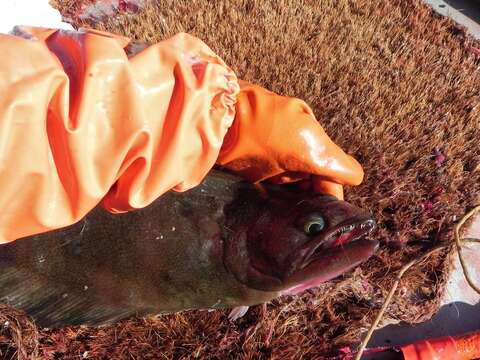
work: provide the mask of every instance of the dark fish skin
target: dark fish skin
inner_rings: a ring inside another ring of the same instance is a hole
[[[348,254],[346,263],[342,256],[349,248],[348,244],[330,250],[331,232],[346,222],[370,225],[368,231],[373,227],[371,217],[348,203],[335,201],[328,197],[311,200],[312,195],[300,194],[281,187],[270,187],[268,199],[253,186],[233,176],[214,170],[195,188],[184,193],[168,192],[146,208],[123,214],[111,214],[98,207],[78,223],[66,228],[22,239],[0,246],[0,302],[25,311],[41,326],[53,328],[71,325],[102,325],[128,317],[173,312],[189,309],[247,306],[265,302],[279,296],[291,287],[316,276],[322,266],[333,267],[331,274],[337,275],[366,259],[375,251],[376,243],[371,241],[357,242]],[[297,220],[308,213],[322,210],[330,225],[319,236],[307,236]],[[325,255],[318,255],[322,248]],[[335,255],[328,258],[329,251]]]

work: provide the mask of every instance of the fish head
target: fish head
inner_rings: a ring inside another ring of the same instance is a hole
[[[243,224],[237,223],[231,224],[232,233],[225,245],[224,263],[240,282],[253,289],[284,294],[296,294],[330,280],[352,269],[369,258],[378,249],[378,241],[364,238],[375,229],[376,224],[371,214],[349,203],[327,195],[310,195],[301,199],[288,197],[274,197],[265,201],[258,212],[253,216],[236,216]]]

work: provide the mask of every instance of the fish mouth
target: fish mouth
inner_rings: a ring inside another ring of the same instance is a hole
[[[363,262],[373,255],[378,248],[379,243],[375,240],[364,238],[376,228],[376,222],[370,217],[364,217],[343,222],[331,229],[315,238],[293,254],[291,259],[297,259],[292,264],[290,270],[283,280],[284,285],[288,288],[282,293],[294,294],[328,281],[350,270]]]
[[[321,247],[333,247],[342,245],[359,239],[367,235],[376,228],[376,223],[373,218],[367,217],[359,219],[352,221],[347,221],[340,224],[335,227],[322,236],[323,239],[320,239],[320,243]]]

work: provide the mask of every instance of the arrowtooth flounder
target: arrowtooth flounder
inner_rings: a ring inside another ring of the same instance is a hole
[[[128,317],[179,311],[188,309],[229,308],[263,303],[284,294],[294,294],[333,278],[356,266],[373,254],[378,245],[376,241],[362,238],[376,226],[370,214],[348,203],[329,196],[291,191],[287,186],[265,186],[268,197],[249,183],[219,171],[212,171],[198,187],[183,193],[170,191],[146,208],[123,214],[111,214],[98,207],[77,224],[58,230],[22,239],[0,246],[0,301],[24,311],[43,327],[59,327],[69,325],[101,325]]]

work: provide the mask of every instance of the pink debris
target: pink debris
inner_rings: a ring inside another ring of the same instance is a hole
[[[479,57],[480,57],[480,48],[475,47],[471,46],[473,47],[470,47],[470,51],[475,55]]]
[[[434,206],[434,204],[431,200],[427,200],[423,202],[422,203],[422,207],[425,212],[429,212],[433,210]]]
[[[433,195],[431,199],[434,203],[440,202],[442,199],[442,195],[445,194],[445,190],[443,187],[439,186],[440,187],[435,188],[431,195]]]
[[[350,354],[352,353],[352,349],[348,346],[344,346],[346,347],[341,347],[339,350],[340,353],[343,354]]]
[[[338,360],[336,359],[345,360],[353,360],[353,358],[355,354],[353,350],[348,346],[346,346],[338,349],[338,355],[330,359],[332,359]]]
[[[440,167],[441,166],[442,166],[446,159],[446,157],[438,147],[434,152],[434,156],[436,165]]]
[[[432,211],[438,203],[442,202],[442,197],[445,193],[445,188],[441,187],[443,186],[438,186],[432,191],[430,199],[424,201],[420,204],[425,212],[428,213]]]
[[[125,10],[122,11],[126,12],[135,13],[139,11],[146,5],[147,1],[148,0],[119,0],[120,4],[118,5]]]
[[[326,358],[329,360],[353,360],[354,356],[356,355],[358,351],[357,350],[353,350],[349,347],[347,346],[339,349],[338,348],[339,355],[332,357]],[[394,348],[393,348],[385,346],[381,347],[371,348],[367,348],[363,351],[363,355],[367,355],[380,353],[384,352],[388,350],[393,350],[397,352],[398,352],[398,350]]]
[[[364,290],[370,292],[374,291],[373,290],[373,289],[369,282],[365,280],[362,280],[361,282],[363,289]]]
[[[95,0],[88,4],[83,5],[75,16],[77,18],[83,20],[91,20],[98,21],[118,14],[127,13],[134,13],[142,9],[145,4],[146,0]]]

